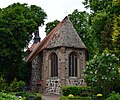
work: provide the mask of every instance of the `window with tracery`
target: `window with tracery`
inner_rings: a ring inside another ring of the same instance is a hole
[[[54,53],[52,53],[51,56],[51,77],[58,77],[58,58],[56,54]]]
[[[78,58],[76,53],[74,52],[72,52],[69,56],[69,77],[77,77],[77,60]]]

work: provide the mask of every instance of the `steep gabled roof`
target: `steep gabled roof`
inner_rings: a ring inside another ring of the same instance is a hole
[[[50,33],[39,43],[37,44],[33,50],[29,55],[26,60],[26,62],[30,62],[31,61],[35,58],[38,53],[44,49],[59,47],[70,47],[79,48],[83,49],[86,48],[84,44],[78,35],[71,22],[68,17],[65,17]]]

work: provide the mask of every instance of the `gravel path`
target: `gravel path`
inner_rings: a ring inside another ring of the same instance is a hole
[[[46,95],[42,94],[42,100],[59,100],[60,98],[60,96],[58,95]]]

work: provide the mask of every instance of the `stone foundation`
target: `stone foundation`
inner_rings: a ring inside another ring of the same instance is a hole
[[[47,80],[46,81],[46,89],[45,93],[48,94],[54,94],[59,95],[60,94],[61,84],[61,80],[59,79],[49,79]],[[85,85],[84,79],[66,79],[66,85],[74,85],[81,86]]]
[[[66,79],[66,85],[77,85],[78,86],[85,85],[84,79]]]
[[[60,93],[60,86],[61,88],[60,83],[60,79],[49,79],[47,80],[46,81],[46,93],[49,94],[55,94],[59,95]]]

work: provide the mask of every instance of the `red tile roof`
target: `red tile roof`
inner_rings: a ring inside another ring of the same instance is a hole
[[[31,53],[36,45],[36,43],[32,44],[32,46],[28,49]]]

